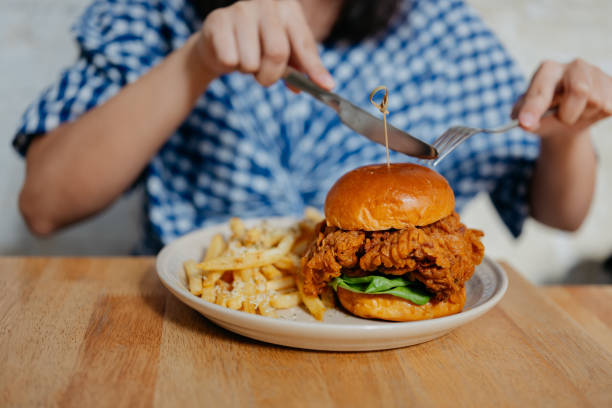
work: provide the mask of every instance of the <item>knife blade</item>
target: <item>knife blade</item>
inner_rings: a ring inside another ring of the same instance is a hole
[[[320,88],[303,74],[292,68],[288,68],[283,77],[287,84],[310,94],[320,101],[326,104],[335,110],[344,124],[356,132],[381,145],[385,145],[384,128],[383,120],[371,114],[338,95]],[[408,133],[388,124],[388,134],[389,148],[407,155],[424,159],[434,159],[438,157],[438,152],[434,147],[413,136]]]

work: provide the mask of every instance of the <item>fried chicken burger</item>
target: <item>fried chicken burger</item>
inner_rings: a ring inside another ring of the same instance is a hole
[[[325,220],[318,225],[315,238],[302,260],[305,294],[316,295],[322,293],[328,285],[333,287],[341,304],[350,312],[360,317],[399,321],[422,320],[454,314],[461,311],[465,303],[465,282],[472,277],[475,267],[483,260],[484,248],[481,242],[482,232],[464,227],[454,209],[454,194],[447,181],[436,172],[428,168],[412,164],[383,164],[361,167],[349,172],[340,178],[330,190],[325,201]]]

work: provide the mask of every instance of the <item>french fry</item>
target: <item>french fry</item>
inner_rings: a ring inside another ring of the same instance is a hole
[[[271,317],[277,317],[277,315],[273,307],[271,306],[270,306],[269,302],[265,302],[261,304],[260,304],[258,308],[258,312],[259,311],[261,315]]]
[[[243,306],[243,310],[248,313],[255,314],[257,310],[257,305],[253,302],[248,300],[246,301],[245,301]]]
[[[306,295],[302,293],[301,295],[301,299],[315,319],[320,321],[322,320],[326,309],[323,303],[319,297]]]
[[[202,284],[203,288],[207,288],[214,287],[217,281],[220,279],[224,272],[222,271],[208,271],[210,272],[205,272],[203,275],[203,282]]]
[[[279,243],[276,247],[267,250],[246,252],[240,255],[226,256],[222,256],[207,260],[197,265],[204,271],[213,270],[220,270],[245,269],[264,266],[264,265],[274,263],[284,257],[289,251],[295,239],[295,235],[286,235]]]
[[[205,271],[202,275],[202,290],[201,295],[202,299],[214,303],[216,300],[216,293],[215,284],[221,277],[223,273],[222,271]],[[203,259],[204,261],[216,258],[227,249],[227,244],[221,234],[217,234],[212,237]]]
[[[247,229],[243,244],[246,246],[251,245],[255,245],[259,243],[261,239],[263,234],[262,229],[258,227],[253,227],[255,228]]]
[[[298,226],[300,230],[300,237],[307,237],[313,235],[317,224],[311,221],[307,220],[304,220],[299,222]]]
[[[261,273],[269,280],[279,279],[279,278],[283,277],[283,273],[277,268],[273,265],[271,264],[269,265],[264,265],[261,269]]]
[[[232,234],[233,237],[238,239],[242,239],[246,233],[246,229],[243,222],[240,218],[234,217],[230,219],[229,224]]]
[[[323,303],[323,305],[327,308],[334,308],[336,303],[333,289],[331,287],[327,286],[321,295],[321,299]]]
[[[289,228],[271,228],[266,223],[247,229],[240,218],[232,218],[229,223],[232,234],[227,241],[219,234],[213,236],[200,263],[189,261],[183,263],[190,291],[205,300],[232,309],[272,317],[277,317],[276,309],[287,309],[303,303],[312,315],[320,321],[325,310],[324,300],[328,300],[328,294],[324,292],[322,301],[318,296],[306,296],[296,280],[301,268],[301,257],[312,241],[317,223],[322,219],[322,215],[314,209],[307,209],[304,220]]]
[[[300,259],[296,256],[292,254],[288,254],[281,258],[274,262],[273,261],[274,266],[287,272],[292,274],[296,273],[300,265]]]
[[[243,293],[244,283],[239,275],[235,274],[232,286],[232,290],[230,293],[229,298],[227,302],[227,307],[234,310],[240,310],[243,306],[245,299]]]
[[[215,234],[211,240],[203,259],[204,262],[208,260],[213,259],[219,256],[225,251],[227,246],[225,240],[221,234]]]
[[[272,296],[270,301],[270,305],[278,309],[285,309],[293,307],[298,306],[300,302],[300,297],[297,291],[284,294],[279,294]]]
[[[261,273],[259,269],[255,269],[253,272],[253,277],[254,275],[256,293],[258,294],[266,292],[267,288],[267,281],[263,274]]]
[[[276,291],[291,288],[289,287],[294,287],[296,284],[295,278],[292,276],[287,276],[282,278],[274,280],[271,280],[267,282],[267,289]]]
[[[217,292],[217,288],[216,284],[219,280],[223,274],[223,271],[212,271],[204,274],[202,286],[203,286],[201,298],[213,303],[216,303]]]
[[[293,254],[303,255],[306,251],[307,250],[310,243],[308,240],[302,240],[297,243],[296,243],[292,249]]]
[[[241,279],[243,283],[242,288],[242,293],[244,294],[245,300],[243,304],[243,310],[249,313],[255,313],[256,307],[252,301],[256,293],[256,287],[255,282],[253,278],[253,269],[246,269],[244,270],[239,270],[237,274]]]
[[[207,301],[212,303],[216,303],[216,289],[213,285],[212,287],[204,287],[202,290],[201,298]]]
[[[231,295],[228,300],[227,302],[227,306],[229,309],[236,310],[240,310],[243,306],[244,302],[245,302],[243,297],[241,296]]]
[[[314,223],[318,223],[324,219],[324,215],[317,209],[313,207],[309,206],[305,208],[304,215],[305,220],[310,221]]]
[[[274,246],[280,242],[287,234],[285,231],[279,229],[271,231],[267,231],[269,232],[263,236],[261,241],[263,246],[266,248],[270,248]]]
[[[299,275],[296,283],[297,283],[298,290],[300,297],[302,301],[306,307],[316,320],[322,320],[326,309],[322,301],[318,296],[310,295],[305,294],[303,290],[303,278]]]
[[[226,307],[230,298],[230,294],[228,290],[222,285],[218,285],[217,287],[215,303],[218,305]]]
[[[202,270],[197,267],[197,263],[192,260],[188,260],[183,263],[184,269],[185,271],[189,289],[191,293],[197,296],[201,295],[202,291]]]

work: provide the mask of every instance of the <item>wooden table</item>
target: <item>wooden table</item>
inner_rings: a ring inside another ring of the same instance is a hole
[[[507,266],[510,282],[509,290],[500,304],[480,319],[431,342],[402,349],[379,352],[357,353],[311,352],[273,346],[243,338],[219,328],[175,299],[157,280],[153,258],[0,258],[0,406],[152,406],[409,406],[612,406],[612,286],[591,286],[536,288]]]

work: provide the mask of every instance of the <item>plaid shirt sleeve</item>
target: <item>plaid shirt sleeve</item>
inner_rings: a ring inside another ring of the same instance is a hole
[[[74,120],[89,110],[102,104],[119,91],[121,87],[134,81],[161,60],[177,45],[173,42],[183,42],[192,30],[188,23],[189,19],[187,15],[192,9],[172,9],[172,2],[156,2],[132,0],[115,1],[109,0],[97,0],[92,3],[72,28],[79,51],[79,56],[76,62],[62,72],[56,82],[46,89],[27,109],[22,117],[12,144],[17,152],[24,156],[33,138],[51,131],[64,123]]]

